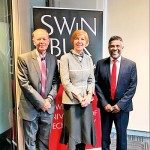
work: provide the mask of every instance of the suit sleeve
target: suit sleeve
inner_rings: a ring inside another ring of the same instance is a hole
[[[117,105],[123,110],[124,110],[131,104],[133,96],[134,96],[136,90],[137,82],[137,72],[136,65],[135,62],[132,66],[131,72],[130,75],[130,81],[129,85],[124,94],[122,98],[118,101]]]
[[[98,99],[101,103],[103,107],[107,105],[108,103],[101,89],[100,83],[101,85],[99,78],[100,80],[100,62],[97,62],[95,73],[95,86],[96,94],[98,98]]]
[[[31,103],[36,109],[39,109],[44,106],[45,102],[43,98],[41,96],[32,86],[30,82],[28,74],[29,74],[28,71],[28,69],[25,59],[23,59],[20,55],[18,58],[18,81],[22,91],[24,95]]]

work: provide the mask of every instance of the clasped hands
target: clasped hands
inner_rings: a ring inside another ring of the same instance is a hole
[[[49,98],[45,98],[47,99],[43,99],[45,100],[45,104],[44,105],[41,109],[45,112],[46,111],[50,108],[51,108],[50,99]]]
[[[78,95],[78,99],[81,104],[82,107],[85,107],[89,105],[93,99],[93,98],[91,94],[86,95],[85,97],[83,97],[80,95]]]
[[[109,104],[107,104],[104,108],[106,112],[108,112],[117,113],[121,110],[117,104],[113,106],[112,106]]]

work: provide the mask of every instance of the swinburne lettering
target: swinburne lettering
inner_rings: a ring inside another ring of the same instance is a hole
[[[63,18],[63,22],[61,22],[62,26],[60,26],[60,22],[59,24],[57,17],[55,16],[52,17],[51,15],[43,15],[41,18],[41,22],[50,29],[49,35],[52,35],[54,33],[54,29],[53,26],[52,26],[44,20],[46,19],[44,18],[48,18],[49,17],[50,19],[54,19],[49,21],[50,22],[54,21],[56,25],[60,35],[62,35],[62,33],[63,33],[65,26],[67,30],[69,35],[71,35],[73,28],[74,27],[75,27],[77,31],[79,28],[79,22],[76,22],[76,17],[73,18],[72,21],[70,28],[68,24],[70,24],[70,20],[69,18],[69,23],[67,22],[66,17],[61,17]],[[80,23],[81,29],[85,30],[84,29],[84,26],[87,26],[92,33],[96,36],[96,18],[93,18],[93,28],[91,27],[85,19],[81,17],[80,19]]]
[[[66,40],[66,35],[67,33],[69,37],[75,29],[79,29],[79,27],[84,30],[84,28],[89,29],[94,36],[96,36],[97,32],[96,26],[97,20],[96,18],[93,18],[93,22],[91,27],[91,22],[90,20],[90,25],[85,19],[86,18],[81,17],[77,23],[77,17],[73,17],[71,20],[70,17],[67,21],[67,17],[62,17],[62,19],[59,18],[59,19],[55,16],[48,15],[44,15],[41,17],[41,21],[49,30],[49,34],[51,38],[50,41],[51,39],[50,49],[50,53],[56,55],[58,58],[62,53],[65,54],[66,52],[66,45],[67,45],[66,41],[68,42],[67,38]],[[52,36],[54,32],[59,34],[59,40],[56,36],[55,38]],[[86,47],[84,50],[90,57],[91,55],[87,49]],[[49,23],[53,22],[54,23],[53,26]],[[63,34],[64,32],[65,34],[65,35]]]

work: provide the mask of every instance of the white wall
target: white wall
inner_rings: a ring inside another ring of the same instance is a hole
[[[124,43],[125,47],[124,49],[123,56],[133,60],[137,63],[138,79],[138,84],[136,93],[133,99],[134,109],[130,115],[130,119],[128,128],[134,130],[149,131],[149,0],[87,0],[82,1],[78,0],[74,1],[75,0],[56,0],[56,6],[59,7],[71,8],[94,9],[104,10],[104,45],[103,56],[105,57],[109,56],[107,48],[107,42],[112,35],[119,35],[124,39]]]
[[[106,40],[107,42],[111,35],[117,34],[123,37],[124,41],[125,47],[123,54],[124,56],[129,58],[133,60],[137,63],[138,75],[138,84],[137,91],[133,100],[134,104],[134,110],[131,114],[129,125],[129,129],[136,130],[145,131],[149,131],[149,0],[81,0],[55,0],[56,7],[74,8],[89,9],[96,9],[103,10],[106,17],[104,19],[105,26],[104,29],[104,45],[103,56],[106,57],[108,56],[107,45]],[[15,54],[16,58],[19,53],[24,52],[30,49],[31,44],[30,21],[30,1],[28,0],[25,1],[13,0],[13,18],[15,49]],[[23,149],[23,137],[22,132],[20,127],[18,132],[19,132],[18,138],[19,142],[19,149]],[[20,91],[17,83],[16,92],[18,96]],[[21,123],[19,118],[18,123],[19,128]],[[19,101],[19,96],[18,97],[17,101]]]
[[[55,2],[55,6],[66,8],[75,8],[90,9],[98,9],[98,8],[102,9],[103,7],[102,8],[103,0],[87,0],[89,1],[85,0],[54,0]]]
[[[113,35],[120,35],[124,39],[124,43],[125,47],[123,52],[123,56],[124,56],[135,61],[137,65],[138,79],[138,84],[136,93],[133,99],[134,109],[131,113],[129,125],[128,127],[129,129],[145,131],[149,131],[149,0],[107,0],[107,23],[106,32],[107,42],[109,38],[109,37]]]
[[[106,57],[108,56],[107,46],[107,42],[110,37],[115,34],[120,35],[124,39],[124,43],[125,47],[124,49],[123,56],[133,60],[137,63],[138,75],[138,85],[136,93],[133,100],[134,106],[134,111],[131,113],[129,125],[129,129],[136,130],[145,131],[149,131],[149,0],[87,0],[82,0],[84,1],[79,0],[73,1],[75,0],[55,0],[56,7],[72,8],[89,9],[96,9],[103,10],[106,17],[104,19],[105,24],[104,33],[104,45],[103,56]],[[29,0],[21,2],[28,4],[20,7],[19,0],[14,0],[14,2],[18,2],[18,9],[20,13],[18,17],[21,17],[20,22],[17,22],[15,18],[14,18],[17,28],[15,28],[14,33],[18,33],[20,38],[16,36],[15,40],[21,43],[19,39],[23,40],[22,44],[15,47],[25,52],[30,46],[30,20],[29,16],[30,12],[29,4]],[[14,17],[17,16],[17,11],[14,11]],[[25,16],[25,23],[23,20]],[[28,15],[23,16],[27,13]]]

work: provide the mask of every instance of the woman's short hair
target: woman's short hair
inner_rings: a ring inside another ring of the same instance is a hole
[[[73,45],[75,38],[79,35],[84,35],[85,36],[86,44],[87,46],[89,43],[89,38],[87,32],[83,30],[75,30],[72,35],[71,37],[71,41],[72,45]]]

